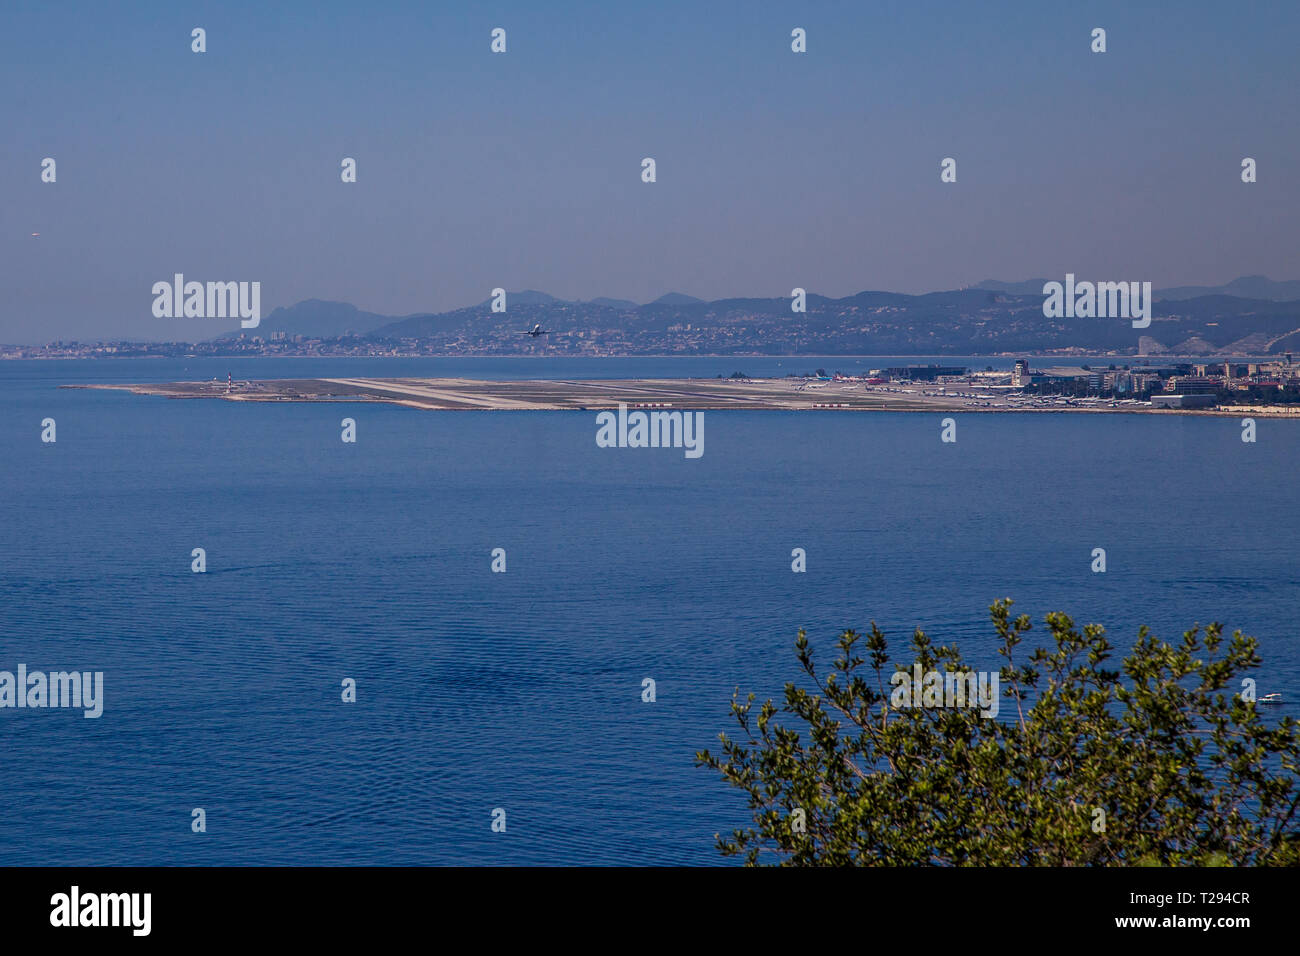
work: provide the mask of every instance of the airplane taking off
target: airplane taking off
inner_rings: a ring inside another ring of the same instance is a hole
[[[535,325],[531,330],[516,330],[516,334],[525,334],[533,337],[537,337],[544,334],[550,334],[551,330],[543,330],[540,323]]]

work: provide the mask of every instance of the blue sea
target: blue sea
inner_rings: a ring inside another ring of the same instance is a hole
[[[103,671],[103,716],[85,720],[80,710],[0,710],[0,864],[713,864],[713,835],[748,823],[744,799],[692,758],[733,726],[727,707],[734,687],[772,697],[800,674],[792,643],[802,626],[827,663],[838,631],[877,622],[902,652],[914,627],[959,645],[977,670],[999,667],[986,607],[1006,595],[1038,622],[1053,609],[1105,625],[1122,651],[1143,622],[1166,640],[1213,619],[1261,639],[1260,693],[1282,692],[1293,716],[1300,686],[1296,621],[1299,422],[1258,419],[1258,442],[1245,444],[1236,418],[1081,414],[956,414],[958,442],[942,444],[937,414],[743,411],[705,412],[705,455],[692,461],[675,449],[598,449],[594,412],[430,412],[385,405],[181,401],[56,386],[73,383],[380,375],[449,375],[504,379],[766,374],[901,364],[891,359],[322,359],[11,361],[0,366],[0,669]],[[340,442],[342,417],[357,419],[357,443]],[[791,549],[806,549],[807,573],[791,573]],[[506,549],[507,573],[491,573],[492,549]],[[56,419],[57,443],[41,443],[41,421]],[[205,548],[207,572],[191,573],[192,549]],[[1091,572],[1096,547],[1107,550],[1107,572]],[[205,810],[206,833],[191,832],[193,809]],[[340,700],[346,678],[356,681],[356,703]],[[656,701],[642,702],[643,679],[656,681]],[[505,810],[505,832],[492,831],[494,809]]]

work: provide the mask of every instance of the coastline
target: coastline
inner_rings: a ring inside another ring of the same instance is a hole
[[[436,411],[572,411],[607,410],[625,404],[630,408],[670,411],[768,410],[791,411],[877,411],[955,413],[1103,413],[1223,417],[1248,416],[1300,420],[1300,406],[1221,406],[1199,409],[1154,408],[1145,404],[1124,404],[1103,399],[1029,399],[1013,394],[947,394],[933,386],[904,388],[828,382],[812,387],[801,378],[757,379],[668,379],[492,381],[458,378],[365,378],[360,377],[227,382],[223,381],[122,384],[67,384],[59,388],[111,390],[179,400],[205,399],[275,403],[383,403]]]

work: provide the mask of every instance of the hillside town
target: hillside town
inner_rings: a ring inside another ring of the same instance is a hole
[[[806,375],[802,388],[856,387],[887,392],[914,393],[924,397],[957,397],[979,401],[985,407],[1070,407],[1082,404],[1143,405],[1154,408],[1187,409],[1245,406],[1300,405],[1300,368],[1289,351],[1275,361],[1194,363],[1057,366],[1033,370],[1028,359],[1017,359],[1010,371],[938,365],[914,365],[875,369],[863,374],[827,373],[823,368]]]

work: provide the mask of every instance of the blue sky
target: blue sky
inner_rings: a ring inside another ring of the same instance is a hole
[[[264,312],[314,296],[391,314],[444,310],[484,300],[492,287],[540,289],[565,298],[786,295],[794,285],[834,297],[872,288],[921,293],[997,278],[1076,275],[1170,285],[1219,283],[1249,272],[1300,279],[1294,224],[1300,216],[1300,71],[1294,52],[1300,4],[1288,3],[870,2],[780,3],[30,3],[7,0],[0,9],[0,342],[38,342],[58,338],[206,338],[220,330],[213,321],[154,319],[150,286],[179,272],[194,280],[261,280]],[[958,183],[939,182],[939,161],[957,158]],[[1243,156],[1259,161],[1258,183],[1239,181]],[[358,160],[358,183],[340,182],[342,157]],[[508,53],[492,55],[489,32],[507,29]],[[1108,53],[1090,53],[1090,31],[1106,28]],[[808,53],[791,53],[790,30],[807,29]],[[207,29],[207,53],[190,52],[190,29]],[[658,182],[640,182],[642,157],[657,159]],[[40,161],[56,158],[58,183],[40,182]]]

